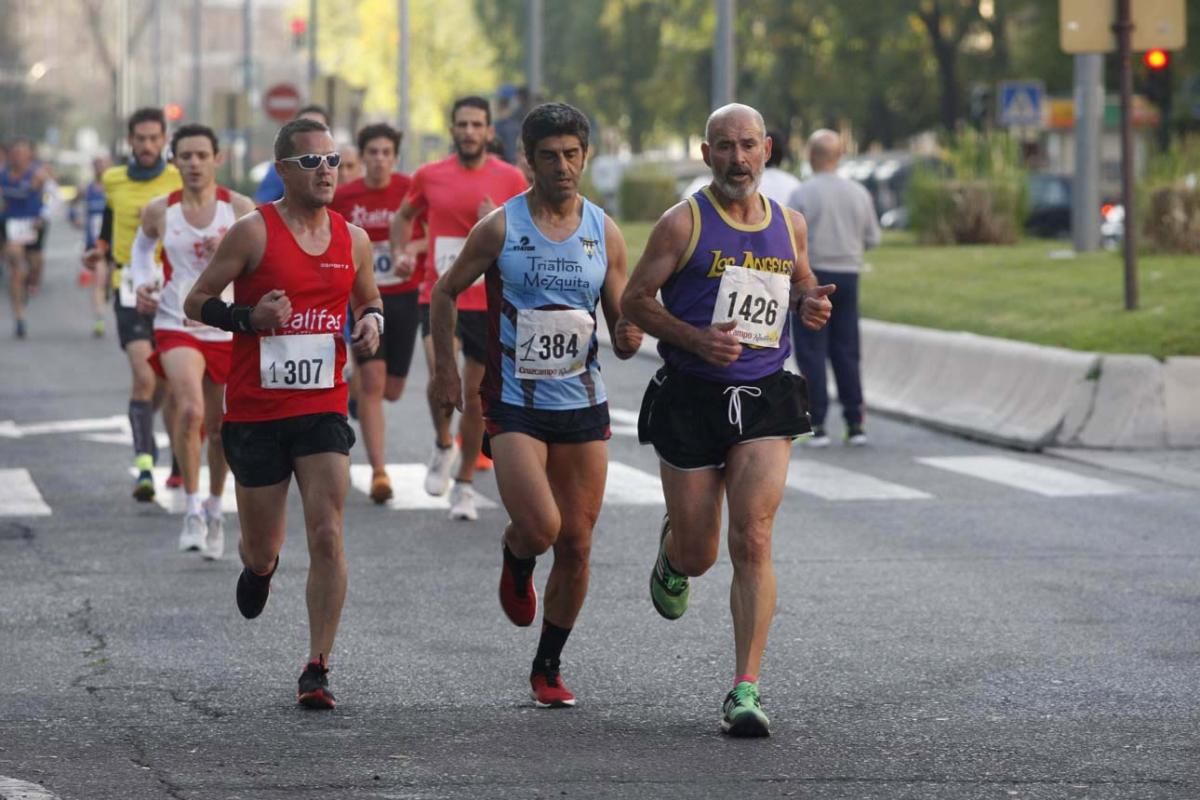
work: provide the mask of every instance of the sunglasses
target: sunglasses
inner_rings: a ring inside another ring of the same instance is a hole
[[[327,164],[330,168],[336,169],[339,165],[341,161],[341,155],[336,152],[322,154],[307,154],[279,159],[284,162],[296,162],[302,170],[316,170],[323,163]]]

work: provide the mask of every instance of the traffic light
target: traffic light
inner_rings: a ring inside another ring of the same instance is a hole
[[[298,49],[304,48],[307,43],[307,20],[302,17],[293,17],[290,24],[294,47]]]
[[[182,119],[184,115],[184,110],[181,104],[172,102],[166,104],[163,108],[164,115],[167,121],[174,123]]]
[[[1145,94],[1148,100],[1158,107],[1160,114],[1160,123],[1158,133],[1159,146],[1164,150],[1169,146],[1170,120],[1172,108],[1172,73],[1170,53],[1162,48],[1155,48],[1146,51],[1143,57],[1143,62],[1146,68]]]

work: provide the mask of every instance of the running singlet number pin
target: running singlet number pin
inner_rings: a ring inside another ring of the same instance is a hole
[[[333,334],[298,334],[294,335],[261,337],[259,341],[261,387],[268,389],[302,390],[331,389],[334,384],[335,345]]]
[[[118,301],[121,306],[127,308],[133,308],[137,306],[136,290],[133,284],[133,277],[131,268],[127,267],[122,267],[118,287]]]
[[[727,266],[722,275],[712,319],[713,324],[736,321],[732,335],[744,344],[768,348],[778,348],[787,314],[790,288],[790,275],[754,270],[741,266]]]
[[[35,243],[38,237],[38,232],[36,226],[36,220],[32,218],[11,218],[5,220],[6,236],[8,241],[14,244],[27,245]]]
[[[584,371],[594,329],[594,319],[589,312],[577,309],[552,310],[522,309],[517,311],[515,370],[518,379],[564,379],[580,374]]]
[[[456,237],[440,236],[435,239],[434,248],[434,269],[438,276],[444,275],[450,269],[461,252],[466,242],[466,237]],[[483,282],[485,276],[481,275],[471,285],[476,285]]]

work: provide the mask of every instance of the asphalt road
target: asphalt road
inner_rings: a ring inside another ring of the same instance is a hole
[[[611,443],[610,495],[596,531],[590,597],[564,655],[564,676],[580,700],[575,710],[540,711],[530,707],[526,679],[537,630],[512,628],[496,603],[503,508],[484,508],[477,524],[451,522],[416,493],[399,508],[375,508],[361,491],[352,491],[346,517],[351,586],[330,676],[340,705],[333,713],[305,712],[293,703],[307,640],[303,593],[307,561],[296,493],[290,505],[290,534],[267,611],[250,623],[234,607],[235,559],[211,563],[175,551],[180,517],[131,500],[125,412],[128,374],[113,335],[94,341],[84,294],[75,284],[76,237],[60,224],[52,236],[48,284],[32,305],[29,340],[14,342],[8,310],[0,311],[0,730],[0,798],[33,797],[13,781],[35,783],[59,798],[606,798],[610,797],[1033,798],[1200,798],[1200,504],[1195,490],[1046,456],[1010,452],[881,419],[868,420],[871,447],[794,451],[793,478],[776,523],[775,552],[781,596],[760,684],[774,731],[768,740],[731,741],[718,734],[720,704],[733,672],[727,557],[695,584],[690,612],[673,624],[656,616],[646,595],[661,508],[654,456],[619,423]],[[432,442],[423,400],[424,364],[418,355],[408,394],[388,410],[388,461],[419,465]],[[656,362],[644,357],[622,363],[604,354],[615,424],[632,414]],[[27,479],[37,496],[21,509],[13,498]],[[483,496],[499,500],[488,472],[477,480]]]

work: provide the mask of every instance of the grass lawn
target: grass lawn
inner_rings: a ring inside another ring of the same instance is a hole
[[[1070,251],[1070,242],[1030,239],[1013,246],[976,246],[934,247],[915,244],[910,234],[888,234],[882,247],[868,254],[870,269],[862,278],[860,289],[862,314],[869,318],[948,330],[959,330],[1081,350],[1115,353],[1146,353],[1160,358],[1175,355],[1200,355],[1200,257],[1140,255],[1138,262],[1140,298],[1139,310],[1127,313],[1123,307],[1123,263],[1120,253],[1100,252],[1063,259],[1050,258],[1052,251]],[[635,265],[651,226],[645,223],[625,223],[621,226],[628,242],[631,268]]]

